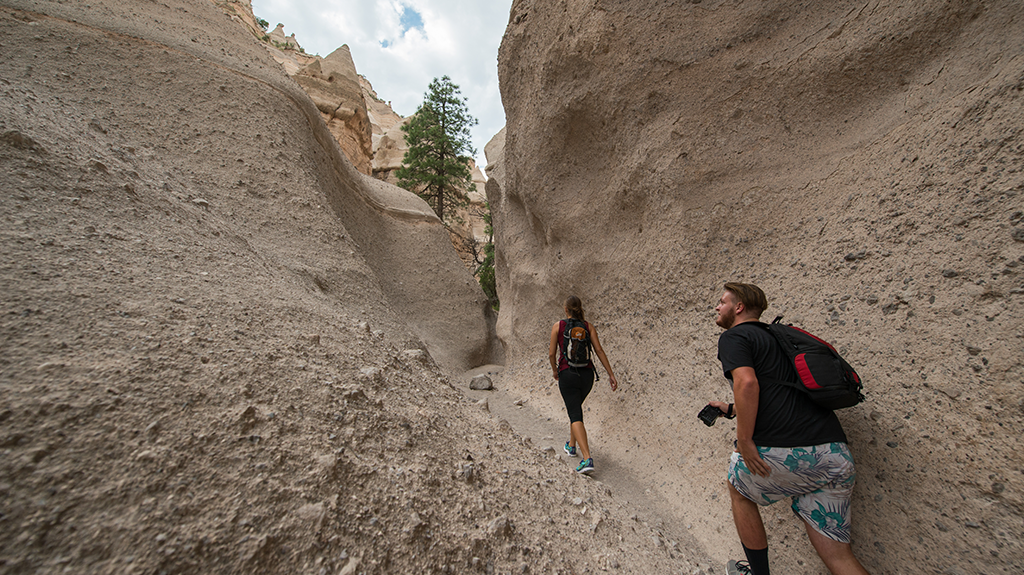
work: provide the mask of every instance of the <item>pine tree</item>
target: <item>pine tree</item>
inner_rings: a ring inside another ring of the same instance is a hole
[[[430,205],[442,222],[448,223],[455,217],[453,208],[465,205],[467,201],[463,191],[475,191],[469,166],[470,155],[477,153],[471,146],[469,127],[477,124],[477,120],[469,115],[466,99],[462,98],[458,86],[452,83],[448,76],[443,76],[439,81],[436,77],[430,84],[424,101],[407,124],[402,126],[409,148],[403,159],[403,167],[396,171],[399,186],[418,194]]]

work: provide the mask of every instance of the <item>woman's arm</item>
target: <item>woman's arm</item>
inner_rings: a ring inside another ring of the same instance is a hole
[[[588,324],[590,328],[590,335],[595,353],[609,376],[610,384],[613,391],[617,390],[617,381],[609,362],[599,340],[596,328],[593,324]]]
[[[560,322],[556,322],[553,326],[551,331],[549,349],[549,361],[553,372],[553,376],[556,381],[558,380],[558,362],[557,355],[558,351],[559,327]]]

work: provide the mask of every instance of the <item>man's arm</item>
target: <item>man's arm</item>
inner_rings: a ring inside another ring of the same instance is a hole
[[[730,372],[733,377],[734,406],[737,422],[737,449],[741,454],[746,465],[752,473],[766,477],[770,474],[770,469],[760,457],[752,438],[755,426],[759,400],[759,385],[755,370],[751,367],[737,367]]]

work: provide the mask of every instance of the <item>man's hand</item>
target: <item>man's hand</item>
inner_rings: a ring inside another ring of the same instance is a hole
[[[725,402],[717,401],[712,401],[707,404],[719,409],[723,413],[722,418],[728,413],[729,409],[729,404]]]
[[[760,456],[756,446],[753,441],[749,440],[737,440],[737,450],[743,458],[744,463],[751,472],[759,476],[768,477],[770,473],[770,469]]]

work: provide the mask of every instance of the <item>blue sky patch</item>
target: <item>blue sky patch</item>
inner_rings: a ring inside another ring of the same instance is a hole
[[[424,32],[424,26],[421,14],[409,7],[403,4],[401,7],[402,11],[400,15],[400,23],[403,35],[411,29],[417,28]]]

